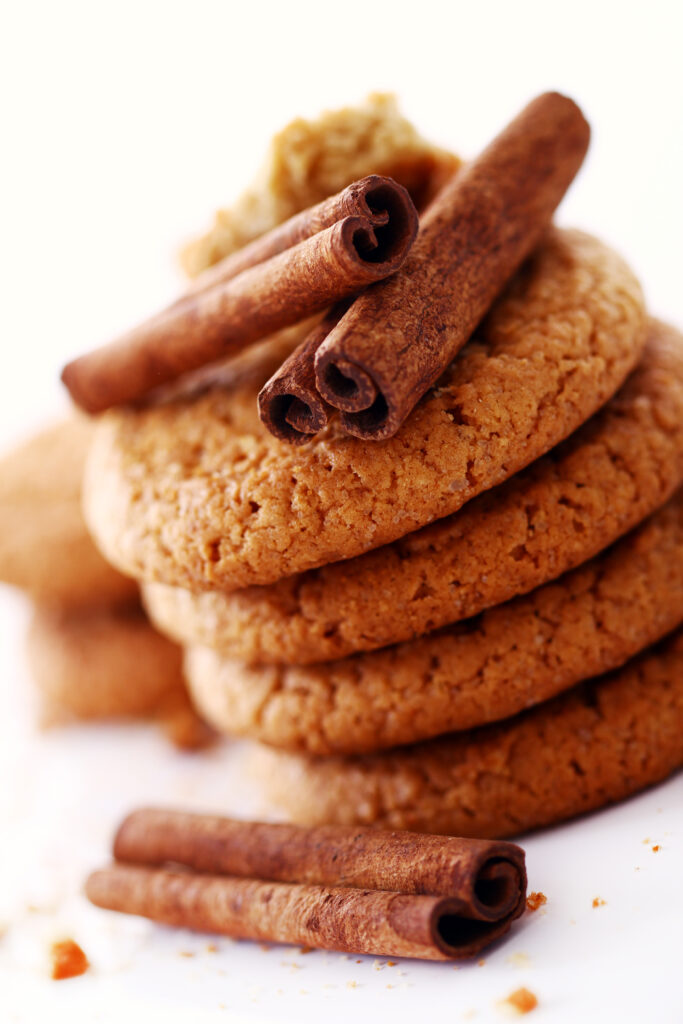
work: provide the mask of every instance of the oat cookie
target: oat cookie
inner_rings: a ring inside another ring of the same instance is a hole
[[[137,595],[136,583],[113,569],[98,552],[87,531],[81,510],[81,483],[86,451],[93,431],[93,425],[83,417],[75,417],[45,430],[5,455],[0,462],[0,580],[26,590],[35,600],[75,607],[83,605],[110,604],[129,601]]]
[[[584,679],[615,668],[683,623],[683,488],[642,526],[590,562],[523,597],[484,612],[481,616],[413,641],[336,661],[304,667],[253,666],[222,657],[207,648],[191,648],[186,658],[186,674],[194,700],[207,719],[220,729],[287,748],[317,754],[370,752],[476,726],[507,717],[551,697]]]
[[[552,701],[495,726],[381,754],[362,757],[317,759],[258,747],[253,766],[292,820],[308,824],[332,823],[357,824],[467,836],[503,837],[557,822],[620,800],[662,779],[683,765],[683,632],[679,633],[610,675],[583,684]]]
[[[392,176],[407,188],[418,206],[424,205],[459,166],[457,158],[427,142],[399,112],[395,98],[388,94],[373,94],[361,105],[327,112],[312,122],[299,117],[274,136],[265,162],[254,182],[232,207],[219,211],[209,232],[186,247],[182,259],[186,271],[193,276],[299,212],[340,191],[353,181],[372,173]]]
[[[264,586],[226,593],[219,591],[192,592],[158,583],[142,587],[148,613],[161,630],[179,642],[207,646],[248,662],[304,664],[337,658],[399,642],[473,615],[542,584],[594,556],[662,504],[683,480],[683,337],[671,327],[651,321],[647,346],[640,364],[609,404],[559,447],[505,483],[473,500],[457,513],[372,552]]]
[[[638,360],[645,341],[645,317],[640,287],[620,258],[596,240],[580,232],[551,230],[473,338],[395,436],[380,444],[343,436],[335,421],[308,444],[296,449],[274,439],[258,421],[254,391],[215,389],[198,398],[140,410],[118,410],[106,414],[99,423],[89,458],[84,489],[86,518],[108,560],[130,575],[196,589],[261,584],[376,548],[459,509],[472,497],[506,479],[565,438],[612,395]]]
[[[46,721],[69,718],[89,719],[150,714],[171,696],[184,691],[181,650],[159,634],[149,624],[138,605],[126,608],[102,609],[86,612],[73,612],[43,607],[36,610],[28,635],[28,651],[29,667],[44,701]]]

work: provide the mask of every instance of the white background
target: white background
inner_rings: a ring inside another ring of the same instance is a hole
[[[682,6],[677,2],[551,2],[385,3],[138,3],[4,3],[0,28],[0,256],[1,306],[0,443],[3,448],[67,406],[56,379],[64,359],[107,339],[174,296],[181,283],[173,258],[180,242],[208,224],[214,209],[232,199],[258,166],[271,133],[295,116],[359,100],[372,89],[396,90],[405,111],[427,136],[466,155],[475,153],[534,94],[554,87],[579,100],[593,126],[592,152],[558,219],[597,232],[623,252],[643,279],[652,311],[683,325],[681,273],[683,138]],[[552,901],[478,969],[403,965],[392,969],[318,953],[306,957],[222,942],[220,954],[206,954],[206,941],[112,920],[85,907],[75,894],[84,870],[104,857],[108,832],[116,816],[143,797],[255,813],[254,798],[242,791],[229,748],[195,760],[171,754],[142,727],[75,731],[42,738],[33,732],[21,651],[25,610],[16,597],[0,593],[2,704],[0,708],[0,801],[2,840],[0,923],[12,924],[1,945],[0,1001],[9,1020],[117,1021],[144,1009],[145,1020],[212,1020],[303,1020],[447,1015],[449,1020],[503,1020],[495,1002],[522,983],[539,994],[538,1021],[682,1019],[683,896],[675,867],[683,855],[683,779],[622,807],[528,841],[532,886],[547,891]],[[47,935],[60,927],[86,936],[97,971],[82,979],[57,985],[44,980],[41,957]],[[589,904],[595,894],[608,900],[598,911]],[[663,844],[655,855],[643,838]]]

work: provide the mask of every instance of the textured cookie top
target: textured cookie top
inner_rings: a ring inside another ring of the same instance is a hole
[[[198,593],[157,583],[142,587],[148,612],[161,629],[180,642],[203,645],[252,663],[314,663],[399,642],[473,615],[531,589],[589,559],[663,503],[683,480],[683,337],[671,327],[651,321],[648,342],[639,365],[608,404],[560,446],[505,483],[468,503],[462,510],[372,552],[263,586],[230,592],[208,591]]]
[[[460,508],[470,498],[507,478],[567,436],[613,393],[637,361],[645,341],[645,318],[641,288],[621,259],[595,239],[578,232],[553,230],[508,288],[478,332],[394,437],[378,444],[343,436],[334,422],[310,443],[296,449],[274,439],[258,421],[254,391],[216,389],[192,401],[180,400],[152,408],[111,412],[101,420],[90,455],[85,487],[86,518],[107,557],[125,571],[142,578],[199,588],[264,583],[375,548]]]
[[[676,635],[609,676],[588,682],[526,713],[493,726],[393,751],[360,757],[318,759],[259,748],[254,767],[291,820],[307,824],[342,823],[480,837],[500,837],[512,835],[601,807],[653,784],[683,764],[683,632]]]
[[[186,659],[186,676],[198,707],[217,728],[295,750],[318,754],[368,752],[477,726],[511,715],[553,696],[581,680],[615,668],[683,622],[683,490],[656,514],[605,553],[556,581],[461,624],[400,645],[323,664],[304,667],[268,666],[251,668],[201,647],[190,650]]]

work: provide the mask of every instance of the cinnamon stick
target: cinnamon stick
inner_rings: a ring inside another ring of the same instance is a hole
[[[417,232],[417,213],[406,190],[391,179],[372,175],[353,184],[337,195],[302,213],[208,271],[185,296],[125,336],[66,365],[61,376],[75,403],[92,414],[141,397],[151,390],[205,364],[228,356],[250,343],[321,310],[396,271],[403,262]]]
[[[346,952],[443,960],[476,955],[491,938],[489,927],[480,921],[459,918],[455,901],[445,897],[407,895],[394,892],[291,884],[178,872],[125,865],[116,865],[92,874],[86,882],[86,895],[96,906],[149,918],[160,923],[240,938],[289,943]]]
[[[444,896],[451,900],[449,915],[483,923],[476,936],[482,945],[507,931],[512,921],[524,911],[526,894],[525,851],[512,843],[338,826],[306,827],[234,820],[222,817],[159,809],[143,809],[130,814],[121,825],[114,840],[114,856],[118,861],[151,867],[180,865],[193,871],[282,882],[393,891],[411,895]]]
[[[321,396],[331,405],[343,411],[342,424],[348,433],[375,441],[394,435],[420,398],[438,378],[464,344],[510,277],[534,248],[581,165],[589,143],[590,129],[575,102],[556,93],[546,93],[533,100],[478,158],[454,176],[432,203],[422,219],[418,238],[400,274],[370,288],[359,297],[317,350],[316,379]]]
[[[347,301],[335,306],[319,324],[315,326],[301,344],[296,348],[264,386],[258,396],[258,406],[260,419],[272,434],[282,440],[295,444],[302,444],[326,426],[333,411],[318,393],[315,379],[314,360],[317,349],[348,308]]]

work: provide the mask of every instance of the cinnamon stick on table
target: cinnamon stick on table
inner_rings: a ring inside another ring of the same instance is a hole
[[[66,365],[61,376],[75,403],[91,414],[141,397],[153,389],[199,367],[229,355],[272,332],[296,322],[395,272],[401,266],[417,233],[417,214],[407,191],[392,179],[373,175],[356,182],[337,195],[300,214],[207,271],[184,297],[123,337]]]
[[[323,399],[343,411],[342,424],[348,433],[376,441],[393,435],[423,395],[457,354],[513,273],[534,248],[581,165],[589,143],[590,128],[574,101],[556,93],[546,93],[533,100],[475,161],[464,167],[441,191],[422,218],[418,238],[400,274],[363,292],[317,350],[316,381]]]
[[[350,951],[437,959],[472,956],[506,932],[525,907],[526,890],[524,851],[515,844],[336,826],[312,828],[238,821],[212,816],[149,809],[136,812],[125,819],[114,841],[114,855],[120,864],[90,877],[86,894],[98,905],[172,923],[244,937],[298,943]],[[179,874],[166,869],[173,865],[187,869]]]

